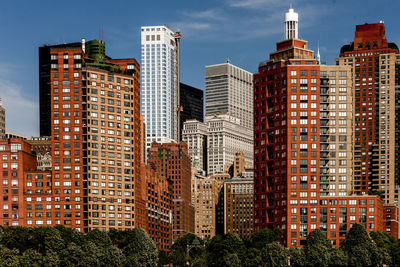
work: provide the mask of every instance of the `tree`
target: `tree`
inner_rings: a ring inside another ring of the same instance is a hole
[[[288,253],[289,257],[290,266],[297,267],[301,267],[306,266],[306,259],[305,255],[304,250],[298,247],[292,247],[288,249]]]
[[[236,253],[232,253],[225,255],[223,258],[223,265],[220,266],[233,267],[239,267],[241,266],[241,262],[240,262],[239,258]]]
[[[282,231],[279,229],[273,229],[275,230],[269,229],[263,229],[260,231],[256,232],[251,235],[250,242],[251,247],[252,247],[259,250],[263,249],[266,245],[271,243],[274,242],[279,242],[281,238]]]
[[[60,265],[62,266],[69,267],[80,266],[81,261],[85,255],[85,254],[79,246],[74,243],[69,243],[66,248],[61,251],[60,252]]]
[[[390,235],[384,232],[379,231],[377,232],[370,232],[370,236],[371,238],[375,243],[380,250],[383,251],[383,254],[388,254],[390,258],[391,263],[400,263],[400,252],[399,241]],[[384,260],[387,262],[388,260],[389,259]]]
[[[243,267],[247,267],[262,266],[262,262],[263,262],[261,255],[261,253],[258,249],[254,248],[248,248],[242,260],[242,265]]]
[[[84,234],[80,232],[76,229],[70,228],[68,228],[62,225],[58,225],[54,227],[59,233],[64,243],[67,244],[72,242],[76,244],[81,244],[87,241]]]
[[[332,246],[330,242],[322,231],[318,229],[319,230],[315,230],[308,234],[306,242],[304,249],[306,260],[308,266],[324,266],[322,267],[328,266],[330,250]]]
[[[284,266],[288,266],[288,259],[289,255],[287,251],[282,245],[277,242],[273,242],[273,243],[268,244],[262,249],[261,254],[262,259],[264,263],[264,266],[271,267]]]
[[[239,260],[243,259],[245,255],[246,249],[243,242],[240,237],[236,234],[228,234],[223,236],[219,235],[213,237],[207,245],[206,247],[207,251],[207,261],[210,266],[224,266],[225,262],[224,257],[229,254],[235,254],[238,256]]]
[[[23,253],[27,248],[28,250],[31,246],[32,247],[30,242],[32,241],[31,235],[28,228],[24,227],[16,226],[18,227],[3,227],[2,237],[0,242],[6,247],[10,249],[16,249],[20,252]]]
[[[158,266],[163,266],[169,264],[171,262],[168,252],[167,252],[163,250],[159,250],[159,259]],[[171,249],[172,251],[172,248]]]
[[[83,252],[83,258],[79,261],[79,265],[82,266],[92,267],[93,266],[105,266],[103,262],[100,260],[104,259],[103,260],[105,259],[103,252],[104,253],[103,247],[99,246],[96,246],[93,242],[89,241],[81,246],[81,248]]]
[[[36,251],[32,249],[27,249],[20,258],[19,262],[20,266],[28,267],[32,266],[33,267],[39,267],[43,266],[43,259],[42,254],[41,254]]]
[[[49,251],[53,251],[58,252],[65,248],[65,242],[61,237],[60,232],[56,229],[52,227],[37,227],[33,228],[29,228],[31,235],[32,240],[30,242],[30,248],[34,248],[40,253],[44,255]]]
[[[342,242],[342,246],[343,250],[347,253],[348,259],[348,265],[353,266],[380,266],[384,263],[379,251],[375,243],[371,239],[363,225],[358,224],[354,224],[346,235],[346,239]]]
[[[14,248],[15,249],[10,249],[6,247],[2,246],[0,246],[0,260],[1,266],[8,267],[16,267],[20,266],[20,264],[18,254],[18,250]]]
[[[99,229],[95,229],[90,231],[86,234],[86,240],[92,242],[98,246],[106,248],[105,247],[113,246],[111,240],[109,236],[106,232],[102,231],[97,230]]]
[[[208,266],[205,256],[199,256],[201,257],[197,257],[192,260],[191,265],[191,266],[196,267],[206,267]]]
[[[126,260],[125,256],[119,248],[112,246],[105,248],[102,249],[103,251],[102,257],[100,259],[101,265],[109,267],[114,267],[122,266],[124,265]]]
[[[175,266],[185,266],[188,261],[189,263],[190,258],[188,257],[186,252],[181,250],[172,250],[169,256],[169,261]]]
[[[44,257],[43,255],[42,262],[42,266],[47,267],[53,267],[60,266],[60,262],[61,262],[58,254],[52,251],[48,251]]]
[[[124,231],[124,238],[120,245],[122,247],[122,251],[126,258],[125,266],[136,266],[141,267],[152,266],[156,266],[158,261],[158,251],[156,246],[146,232],[143,229],[138,228]]]
[[[333,266],[337,267],[342,266],[347,266],[347,261],[348,263],[347,256],[342,249],[338,248],[331,248],[329,254],[329,266]]]

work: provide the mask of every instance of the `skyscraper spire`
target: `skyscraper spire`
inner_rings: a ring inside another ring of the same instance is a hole
[[[319,47],[319,43],[318,41],[318,45],[316,58],[316,62],[318,65],[321,64],[320,57]]]
[[[285,36],[285,40],[292,39],[298,39],[298,13],[294,12],[294,10],[290,5],[290,7],[289,11],[285,13],[284,21],[285,27],[284,32]]]

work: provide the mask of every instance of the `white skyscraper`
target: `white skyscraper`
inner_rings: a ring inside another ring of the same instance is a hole
[[[180,34],[174,32],[166,26],[146,26],[141,28],[141,47],[142,51],[141,62],[141,113],[144,117],[144,121],[146,129],[146,148],[149,148],[152,142],[163,143],[177,141],[177,109],[179,106],[179,44]]]

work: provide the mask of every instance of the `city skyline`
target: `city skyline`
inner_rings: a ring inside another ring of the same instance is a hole
[[[291,2],[300,15],[300,38],[309,40],[309,47],[316,51],[319,42],[322,61],[332,64],[341,46],[350,42],[354,34],[354,25],[385,21],[387,39],[400,44],[400,30],[395,28],[395,10],[399,3],[389,0],[379,3],[372,1],[363,1],[363,8],[354,12],[357,3],[346,3],[342,1],[286,1],[256,0],[228,0],[224,1],[203,1],[199,3],[182,2],[174,3],[160,2],[155,6],[142,3],[129,4],[118,2],[108,5],[104,2],[99,2],[99,7],[111,11],[119,19],[103,21],[87,11],[90,3],[79,4],[78,11],[73,4],[60,10],[57,5],[50,6],[50,2],[41,2],[46,9],[24,0],[22,5],[9,2],[3,7],[7,11],[0,19],[3,25],[7,25],[13,20],[13,27],[0,27],[0,34],[5,37],[0,47],[0,94],[8,113],[7,131],[30,136],[39,136],[38,88],[37,69],[38,71],[37,48],[44,44],[67,43],[84,37],[89,40],[98,38],[100,28],[110,50],[106,52],[116,57],[127,56],[140,59],[140,27],[146,25],[167,25],[176,30],[180,29],[183,35],[181,49],[181,81],[195,87],[204,89],[204,69],[206,65],[219,64],[229,58],[232,63],[253,73],[257,71],[257,63],[262,58],[267,59],[269,51],[273,50],[275,40],[282,39],[282,28],[281,19]],[[341,22],[336,24],[337,13],[340,14]],[[55,20],[59,23],[48,23]],[[14,21],[15,16],[20,19]]]
[[[17,123],[32,131],[24,120],[17,120],[12,116],[13,108],[3,104],[9,99],[14,100],[19,114],[30,114],[11,87],[4,87],[15,94],[10,97],[0,90],[0,157],[2,193],[0,200],[0,226],[51,226],[62,225],[87,233],[95,229],[103,231],[143,228],[159,249],[167,250],[187,234],[194,234],[207,239],[215,235],[236,233],[253,241],[253,232],[278,230],[276,239],[286,248],[304,246],[306,251],[314,231],[326,239],[327,244],[344,249],[352,228],[357,224],[368,233],[377,232],[399,239],[400,160],[400,55],[397,40],[387,35],[384,21],[351,25],[352,34],[337,27],[337,31],[323,30],[330,45],[342,44],[329,50],[337,55],[332,60],[321,58],[322,45],[314,47],[302,30],[312,27],[306,19],[310,14],[290,6],[272,20],[283,22],[275,39],[275,48],[266,47],[266,54],[253,60],[251,45],[261,42],[255,39],[246,39],[242,54],[258,66],[258,71],[248,71],[228,58],[224,61],[214,57],[203,60],[218,60],[219,64],[203,64],[204,73],[197,73],[205,83],[204,91],[194,88],[196,78],[187,84],[180,83],[181,37],[186,35],[178,26],[141,26],[141,55],[132,59],[130,52],[122,56],[103,36],[103,27],[99,31],[99,38],[78,38],[75,42],[38,45],[38,110],[40,125],[40,137],[22,136],[2,129],[8,122]],[[275,8],[283,6],[271,0],[224,0],[232,8],[253,8],[269,4]],[[15,84],[27,78],[33,69],[16,77],[8,76]],[[184,110],[187,116],[181,127],[178,119]],[[193,66],[204,63],[189,56]],[[200,44],[208,38],[205,34],[203,39],[190,39]],[[299,2],[305,7],[314,1]],[[186,255],[191,256],[188,242]],[[182,143],[178,136],[182,128]],[[0,60],[0,89],[2,73]]]

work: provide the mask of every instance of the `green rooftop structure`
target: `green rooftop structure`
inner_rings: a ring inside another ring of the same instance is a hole
[[[106,60],[107,57],[105,53],[105,42],[102,40],[91,40],[86,43],[85,47],[86,51],[85,52],[93,62],[92,63],[89,59],[86,63],[86,65],[108,70],[109,71],[120,73],[121,71],[121,67],[117,65],[111,63],[107,63]]]

